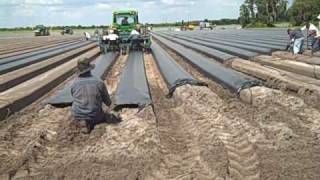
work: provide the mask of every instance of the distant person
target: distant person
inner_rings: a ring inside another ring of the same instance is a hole
[[[140,34],[139,29],[135,28],[137,29],[133,29],[130,34],[129,39],[131,39],[132,43],[132,48],[140,47],[141,46],[140,42],[141,44],[140,38]]]
[[[304,36],[301,30],[302,29],[297,29],[291,30],[293,29],[288,29],[287,32],[289,36],[290,42],[291,44],[292,42],[293,48],[292,46],[293,50],[293,54],[302,54],[303,50],[304,38]]]
[[[133,29],[130,34],[129,39],[130,39],[134,40],[139,39],[140,35],[140,33],[138,29],[136,28],[137,29]]]
[[[74,82],[71,87],[71,93],[73,98],[72,109],[71,107],[74,123],[81,128],[82,133],[90,133],[94,126],[96,124],[100,122],[106,121],[106,115],[102,108],[102,103],[108,106],[112,104],[107,90],[105,85],[103,81],[91,75],[91,71],[95,66],[90,64],[90,60],[87,58],[83,58],[78,60],[77,69],[78,67],[78,78]]]
[[[95,29],[94,34],[95,37],[98,37],[99,35],[100,34],[98,29]]]
[[[129,25],[128,18],[129,17],[124,17],[122,20],[121,24],[124,25]]]
[[[139,29],[133,29],[130,34],[131,35],[140,35],[139,31],[137,30]]]
[[[91,37],[91,36],[88,32],[84,32],[85,39],[88,41]]]
[[[108,32],[108,34],[103,36],[103,40],[115,41],[120,37],[116,34],[115,34],[113,29],[110,29]]]
[[[308,38],[308,42],[310,42],[311,48],[312,49],[312,53],[319,50],[320,42],[319,44],[320,32],[319,30],[314,24],[307,22],[305,26],[300,29],[303,30],[307,30]]]

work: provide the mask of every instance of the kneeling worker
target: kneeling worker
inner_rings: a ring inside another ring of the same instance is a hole
[[[111,101],[105,85],[103,81],[91,75],[91,71],[95,66],[90,64],[90,60],[87,58],[82,58],[84,59],[79,59],[77,67],[79,76],[72,85],[71,89],[71,93],[73,98],[72,109],[72,114],[75,121],[74,123],[77,123],[85,133],[90,133],[93,128],[95,124],[106,120],[105,114],[102,108],[102,103],[108,106],[111,106]]]

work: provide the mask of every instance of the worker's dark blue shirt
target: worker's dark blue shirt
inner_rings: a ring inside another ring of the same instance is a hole
[[[88,76],[84,77],[78,77],[74,82],[71,88],[71,92],[73,99],[72,109],[72,113],[75,119],[95,120],[99,120],[99,119],[104,117],[104,113],[102,109],[102,103],[104,103],[108,106],[110,106],[111,102],[110,98],[105,85],[103,81],[89,74]]]
[[[290,35],[290,39],[295,39],[293,40],[303,38],[304,36],[301,30],[297,29],[291,31],[289,37]]]

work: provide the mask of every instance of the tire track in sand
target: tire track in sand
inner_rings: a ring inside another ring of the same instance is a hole
[[[204,87],[198,87],[187,86],[178,88],[175,95],[183,99],[186,104],[185,107],[192,107],[193,111],[197,113],[202,114],[204,118],[209,119],[210,127],[207,133],[209,134],[213,134],[218,137],[220,141],[222,141],[227,158],[225,167],[227,172],[224,178],[239,179],[260,179],[259,159],[256,152],[255,147],[256,146],[249,141],[244,127],[240,123],[240,119],[236,117],[232,118],[230,117],[223,101],[209,89]],[[192,118],[196,117],[197,115],[193,113],[188,113],[189,117]],[[187,109],[186,112],[192,112],[192,110]]]
[[[151,55],[146,55],[146,72],[151,91],[152,96],[154,103],[154,108],[158,123],[158,130],[160,139],[161,161],[159,172],[161,174],[166,178],[163,179],[214,179],[221,178],[226,175],[226,170],[222,167],[226,165],[226,154],[222,153],[223,146],[222,141],[215,136],[212,136],[206,132],[210,126],[207,121],[210,119],[203,119],[201,114],[193,118],[186,112],[189,111],[183,104],[182,100],[174,97],[170,99],[165,98],[165,94],[167,93],[167,88],[159,72]],[[202,120],[203,126],[198,125],[194,118]]]
[[[185,107],[193,107],[186,112],[196,111],[207,119],[217,119],[217,122],[213,121],[209,121],[211,124],[211,131],[222,141],[228,158],[228,165],[227,169],[228,177],[234,179],[260,179],[259,161],[254,144],[248,140],[248,135],[246,131],[248,124],[245,127],[241,122],[245,122],[246,120],[238,117],[229,112],[230,110],[234,112],[244,110],[242,109],[233,109],[228,107],[228,102],[234,99],[230,93],[219,85],[206,77],[172,51],[165,48],[170,55],[185,69],[196,78],[208,84],[210,88],[202,87],[195,87],[187,86],[178,88],[175,94],[179,98],[183,99],[183,103],[186,103]],[[264,136],[258,127],[254,127],[260,136]],[[193,118],[194,114],[190,114],[190,118]],[[233,127],[237,123],[238,127]],[[220,98],[226,99],[224,101]],[[249,128],[253,127],[251,124]],[[219,94],[218,97],[215,93]]]
[[[225,95],[226,93],[221,92],[219,87],[217,88],[215,83],[208,79],[187,63],[180,57],[172,53],[173,57],[176,57],[177,62],[181,65],[197,78],[209,84],[209,88],[223,99],[225,106],[220,107],[226,116],[236,124],[240,124],[239,129],[243,129],[247,136],[248,141],[252,144],[252,148],[258,156],[259,163],[258,168],[261,179],[281,177],[285,177],[289,179],[300,179],[304,177],[310,177],[310,179],[317,179],[318,175],[317,170],[320,164],[316,162],[319,158],[318,153],[315,153],[319,147],[319,111],[305,104],[302,99],[287,94],[280,91],[267,88],[258,87],[262,92],[257,91],[258,95],[255,100],[253,106],[242,103],[236,98],[231,98]]]

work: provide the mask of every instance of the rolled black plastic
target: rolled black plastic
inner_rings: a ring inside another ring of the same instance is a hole
[[[229,60],[233,58],[235,58],[235,56],[229,54],[218,50],[214,49],[201,45],[185,41],[177,38],[169,37],[163,35],[157,34],[158,35],[166,38],[177,43],[182,44],[187,47],[193,49],[197,51],[200,51],[204,53],[204,54],[214,58],[220,62],[222,63],[226,63]]]
[[[250,59],[250,58],[258,55],[258,53],[251,51],[246,50],[234,47],[227,45],[218,44],[202,41],[190,38],[187,38],[179,36],[173,37],[171,36],[161,35],[168,39],[176,42],[183,45],[188,47],[193,48],[199,51],[206,52],[205,47],[213,49],[236,56],[246,59]],[[220,58],[221,55],[215,55],[218,56],[214,58]],[[198,46],[197,48],[193,47],[195,46],[196,43]]]
[[[262,47],[266,48],[271,49],[271,51],[279,50],[283,50],[285,49],[284,44],[279,45],[275,44],[267,43],[262,41],[258,42],[255,41],[250,39],[251,38],[245,39],[246,38],[240,39],[224,37],[220,38],[216,37],[209,37],[201,36],[198,38],[195,39],[211,42],[213,42],[216,40],[222,40],[227,42],[234,43],[240,45],[246,45],[258,47]]]
[[[214,39],[212,38],[208,40],[209,39],[201,37],[183,36],[174,36],[180,38],[181,38],[185,40],[190,40],[190,37],[196,43],[201,44],[206,46],[207,45],[211,46],[211,44],[217,45],[221,45],[233,47],[238,48],[249,51],[264,54],[271,54],[272,50],[271,48],[261,47],[260,47],[256,45],[249,45],[243,44],[236,42],[232,41],[228,41],[228,39]],[[202,43],[204,42],[205,44]]]
[[[70,45],[51,51],[41,54],[40,54],[23,59],[19,59],[19,60],[4,64],[0,65],[0,75],[5,73],[10,72],[23,67],[39,62],[47,59],[52,57],[63,53],[67,51],[69,51],[82,47],[91,43],[93,42],[80,42],[82,43],[78,43]]]
[[[201,37],[207,39],[217,39],[215,38],[232,42],[236,42],[233,40],[239,40],[247,42],[259,43],[260,45],[265,44],[271,45],[281,49],[285,48],[288,38],[287,34],[285,30],[277,31],[271,30],[273,31],[254,30],[255,31],[247,30],[238,30],[232,29],[234,30],[216,31],[205,31],[201,32],[197,31],[185,32],[165,32],[173,35],[184,36],[190,36],[193,38]]]
[[[23,59],[27,58],[41,54],[47,53],[51,51],[57,50],[63,48],[77,44],[79,44],[79,40],[78,42],[71,41],[73,42],[69,42],[62,44],[57,45],[53,47],[39,50],[32,51],[32,52],[22,54],[14,56],[12,56],[4,58],[0,58],[0,65],[9,63]]]
[[[200,70],[205,75],[229,90],[233,93],[240,93],[241,90],[244,89],[260,85],[260,81],[250,79],[249,77],[243,74],[227,68],[220,64],[202,55],[182,46],[178,44],[156,35],[152,36],[182,57],[192,65],[196,68]]]
[[[187,84],[201,86],[206,86],[206,84],[197,80],[191,75],[187,72],[161,47],[158,44],[154,43],[151,46],[152,52],[155,59],[157,65],[168,87],[169,91],[167,95],[167,97],[172,97],[173,94],[176,88]]]

